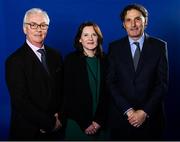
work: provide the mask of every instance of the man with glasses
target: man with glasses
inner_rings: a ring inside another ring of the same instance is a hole
[[[25,13],[23,24],[23,30],[26,36],[26,40],[24,44],[11,55],[7,58],[6,63],[6,80],[10,95],[11,99],[11,109],[10,140],[59,140],[63,137],[63,133],[61,127],[62,125],[60,121],[60,109],[62,93],[61,94],[62,80],[62,59],[60,54],[51,48],[47,47],[44,43],[45,37],[46,37],[50,20],[46,12],[41,9],[37,8],[32,8]]]

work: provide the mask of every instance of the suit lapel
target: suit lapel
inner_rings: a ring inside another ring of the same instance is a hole
[[[139,74],[145,64],[146,58],[147,57],[149,53],[148,54],[149,45],[148,40],[148,36],[149,35],[145,34],[145,37],[143,46],[140,57],[138,65],[136,72],[136,75]]]
[[[52,58],[51,52],[50,52],[48,47],[46,46],[45,45],[46,57],[46,62],[49,72],[48,74],[51,75],[52,69],[51,71],[52,67],[52,61],[53,63]]]
[[[123,41],[124,45],[122,47],[122,51],[119,52],[121,52],[120,56],[121,54],[122,58],[126,64],[127,68],[134,74],[135,72],[134,68],[132,55],[131,50],[131,48],[129,42],[128,37],[126,37],[124,43]]]
[[[34,60],[36,62],[40,64],[41,62],[40,61],[31,48],[25,43],[24,45],[24,49],[29,57],[32,59],[30,60]]]
[[[23,47],[28,56],[27,55],[28,59],[29,60],[30,60],[36,64],[37,64],[38,67],[42,68],[42,73],[44,73],[48,75],[48,74],[44,68],[42,64],[36,55],[33,51],[27,44],[26,42]]]

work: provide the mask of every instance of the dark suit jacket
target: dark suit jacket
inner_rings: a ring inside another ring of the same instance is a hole
[[[148,123],[144,123],[144,125],[148,125],[147,127],[141,126],[146,128],[148,127],[153,129],[156,128],[162,128],[164,120],[163,109],[163,103],[164,97],[167,92],[168,84],[168,64],[167,55],[166,42],[149,36],[145,33],[145,39],[140,57],[138,66],[136,72],[133,65],[133,61],[129,41],[127,36],[119,40],[112,42],[109,47],[109,53],[108,58],[109,62],[109,66],[107,78],[107,82],[111,95],[113,99],[113,106],[114,104],[113,111],[111,117],[111,126],[114,128],[118,128],[127,129],[122,127],[127,121],[127,117],[125,117],[124,112],[130,108],[134,108],[135,110],[140,109],[144,110],[149,116],[148,120],[147,118]]]
[[[56,52],[52,49],[45,46],[46,53],[47,65],[49,69],[50,75],[46,72],[42,64],[37,57],[30,47],[25,43],[22,47],[18,49],[11,55],[10,55],[6,61],[6,79],[11,99],[11,125],[10,136],[12,140],[31,140],[35,139],[38,134],[40,129],[46,130],[47,132],[52,130],[55,125],[55,120],[54,113],[59,112],[61,101],[60,87],[62,86],[61,82],[62,74],[62,63],[61,56]]]
[[[104,59],[100,60],[100,72],[101,76],[100,87],[100,93],[98,106],[96,111],[95,116],[93,116],[92,105],[92,97],[90,88],[89,83],[88,74],[86,66],[86,62],[85,57],[81,55],[77,52],[73,52],[68,55],[67,56],[64,61],[64,99],[65,97],[64,106],[64,113],[67,117],[72,119],[76,121],[83,131],[86,128],[91,124],[93,120],[103,126],[105,120],[106,108],[107,104],[106,103],[106,98],[105,79],[105,61]]]

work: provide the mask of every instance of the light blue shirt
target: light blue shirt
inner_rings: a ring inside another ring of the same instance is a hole
[[[28,39],[26,39],[26,42],[36,55],[41,62],[41,53],[38,52],[38,48],[39,50],[40,48],[35,46],[28,41]],[[44,49],[44,44],[41,48],[42,49]]]
[[[129,41],[131,49],[132,57],[134,57],[135,51],[137,47],[134,43],[134,42],[139,42],[140,47],[140,51],[142,51],[144,41],[144,37],[145,37],[143,32],[143,35],[136,41],[133,40],[132,38],[128,37],[129,39]]]

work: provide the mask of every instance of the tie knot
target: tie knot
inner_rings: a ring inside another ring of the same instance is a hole
[[[141,47],[139,45],[139,42],[134,42],[134,43],[137,47]]]
[[[40,54],[41,52],[41,55],[45,55],[45,50],[43,49],[39,49],[37,50]]]

